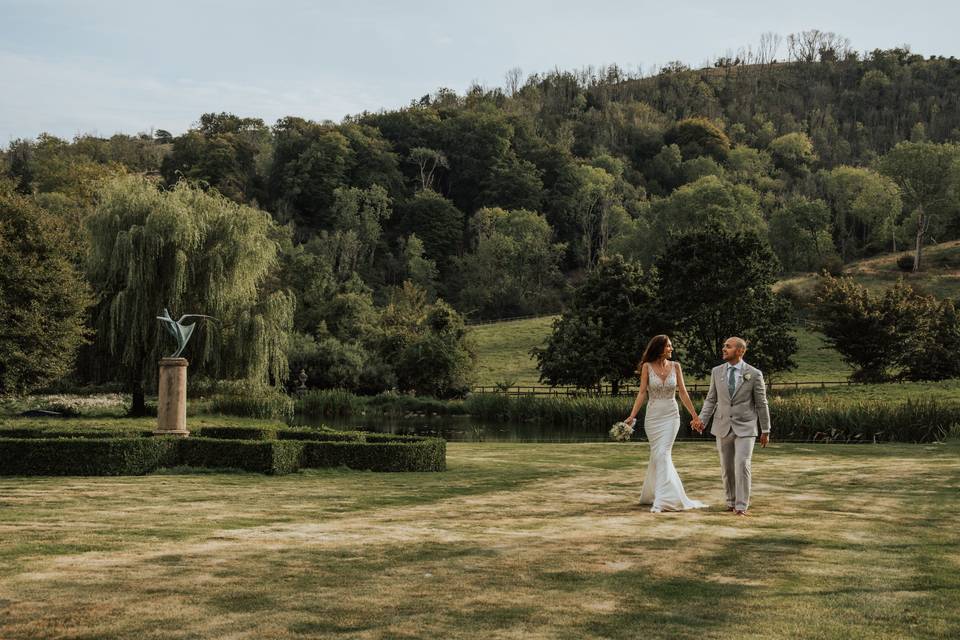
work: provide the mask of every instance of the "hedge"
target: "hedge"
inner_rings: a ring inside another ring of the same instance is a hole
[[[197,435],[202,438],[233,440],[276,440],[276,428],[266,427],[215,426],[207,426],[201,428]]]
[[[190,437],[186,438],[139,436],[134,432],[116,437],[95,437],[90,431],[69,431],[69,437],[51,437],[45,431],[8,429],[6,433],[23,433],[24,437],[0,437],[0,475],[142,475],[161,467],[185,466],[240,470],[271,474],[285,474],[304,468],[346,467],[357,470],[386,471],[442,471],[446,469],[444,440],[437,438],[291,428],[278,430],[223,427],[212,431],[220,437]],[[274,439],[225,439],[229,433],[260,436],[276,434]],[[200,431],[206,435],[208,427]]]
[[[189,437],[181,440],[180,457],[180,464],[195,467],[238,469],[274,475],[296,472],[300,466],[302,444],[298,442],[272,440],[268,441],[246,440],[231,440],[197,437]]]
[[[0,475],[71,475],[88,476],[143,475],[159,467],[174,466],[179,463],[181,439],[169,437],[148,438],[142,437],[123,438],[26,438],[22,439],[0,438]]]
[[[325,442],[303,441],[301,465],[306,468],[321,468],[343,466],[357,470],[364,470],[394,472],[407,471],[442,471],[446,469],[445,454],[445,441],[438,438],[425,438],[418,442]]]

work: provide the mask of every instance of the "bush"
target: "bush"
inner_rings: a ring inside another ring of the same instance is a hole
[[[238,469],[274,475],[294,472],[299,469],[302,446],[300,442],[272,440],[264,441],[228,440],[190,437],[182,440],[180,465],[211,468]]]
[[[326,429],[291,428],[278,430],[230,427],[208,427],[201,431],[216,434],[216,438],[204,437],[175,438],[138,436],[134,433],[119,437],[103,437],[103,433],[92,430],[77,430],[66,432],[70,437],[52,438],[48,436],[65,433],[32,429],[6,429],[0,439],[0,475],[141,475],[162,467],[186,466],[219,469],[236,469],[275,475],[293,472],[302,467],[312,468],[345,466],[352,469],[378,471],[441,471],[445,469],[445,443],[443,439],[354,432],[339,432]],[[223,439],[229,435],[270,439]]]
[[[276,439],[276,428],[266,427],[246,427],[224,426],[207,426],[201,428],[197,436],[204,438],[234,440],[271,440]]]
[[[379,442],[304,442],[302,465],[309,468],[318,468],[344,466],[352,469],[390,472],[413,471],[442,471],[446,469],[445,458],[445,441],[438,438],[419,438],[419,441],[390,440]]]
[[[896,264],[899,269],[905,272],[912,272],[914,264],[914,255],[906,254],[901,256],[896,260]]]
[[[294,412],[294,401],[280,390],[262,385],[246,384],[237,387],[235,391],[224,395],[217,396],[212,400],[210,408],[212,412],[227,415],[265,419],[288,419],[292,417]]]
[[[277,432],[277,438],[283,440],[291,440],[324,442],[347,441],[351,442],[364,441],[366,434],[359,432],[335,431],[323,428],[319,429],[302,427],[298,428],[292,428],[282,429]]]
[[[94,439],[78,437],[74,438],[46,438],[0,439],[0,475],[22,475],[26,476],[51,475],[107,476],[120,475],[142,475],[162,466],[174,466],[178,463],[180,446],[183,441],[176,438],[102,438]]]

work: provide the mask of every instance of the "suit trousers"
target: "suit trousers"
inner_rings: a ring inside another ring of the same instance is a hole
[[[751,490],[751,459],[756,437],[746,437],[738,436],[731,430],[727,435],[716,438],[717,446],[720,458],[721,474],[725,492],[726,505],[745,512],[749,506]]]

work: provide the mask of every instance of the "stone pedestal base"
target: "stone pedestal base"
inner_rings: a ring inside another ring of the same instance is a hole
[[[188,361],[184,358],[162,358],[159,363],[158,423],[153,435],[168,435],[184,437],[189,435],[186,425],[186,413],[187,395],[186,390]]]

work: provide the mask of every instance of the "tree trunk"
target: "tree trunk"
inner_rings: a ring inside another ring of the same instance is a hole
[[[146,416],[145,397],[144,386],[142,381],[135,383],[131,386],[132,402],[129,414],[132,417],[142,417]]]
[[[922,213],[918,217],[918,222],[916,238],[916,245],[913,269],[913,272],[918,272],[920,269],[924,229],[924,217]]]
[[[611,395],[615,397],[619,395],[620,380],[611,380]]]

